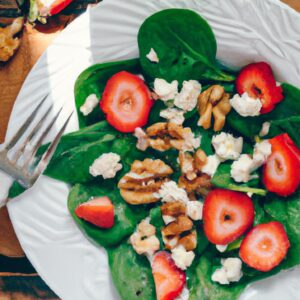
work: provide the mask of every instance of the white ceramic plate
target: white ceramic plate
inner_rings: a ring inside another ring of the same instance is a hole
[[[17,99],[8,127],[7,138],[11,137],[17,127],[28,115],[42,96],[49,92],[48,102],[55,102],[56,107],[67,100],[69,106],[74,106],[73,88],[75,80],[81,71],[92,64],[104,61],[138,57],[136,38],[138,28],[145,18],[155,12],[165,8],[177,7],[194,9],[207,19],[214,30],[218,44],[218,58],[231,67],[239,67],[253,61],[266,60],[272,64],[279,81],[287,81],[300,87],[300,15],[278,1],[272,0],[177,0],[151,0],[146,1],[136,0],[106,0],[95,8],[88,11],[72,23],[55,41],[42,56],[27,78]],[[63,300],[89,300],[98,299],[113,300],[119,299],[110,278],[106,255],[104,250],[90,243],[79,230],[69,215],[67,208],[68,186],[62,183],[42,176],[34,187],[9,203],[8,208],[17,235],[28,257],[41,276]],[[250,300],[300,299],[299,284],[300,269],[296,269],[256,284],[247,289],[241,298]],[[75,115],[67,131],[78,129]],[[53,136],[56,130],[52,131],[49,137]]]

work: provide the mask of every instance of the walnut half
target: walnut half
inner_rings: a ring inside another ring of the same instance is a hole
[[[19,46],[20,45],[20,41],[18,38],[14,38],[14,34],[15,35],[19,32],[20,32],[23,26],[23,19],[24,18],[20,17],[16,19],[15,19],[12,24],[4,28],[0,28],[0,61],[8,61],[13,55],[16,50]]]
[[[211,188],[210,176],[201,172],[202,167],[207,163],[207,157],[205,153],[202,149],[199,149],[193,154],[180,152],[179,157],[179,162],[181,169],[182,174],[179,179],[178,186],[185,189],[188,194],[190,199],[196,198],[194,194],[198,194],[202,196],[206,196],[206,195]]]
[[[148,158],[143,161],[139,161],[137,160],[132,163],[130,172],[124,175],[119,181],[118,186],[120,189],[121,196],[123,197],[126,202],[134,205],[151,203],[156,202],[160,200],[156,195],[163,183],[169,180],[168,176],[172,174],[173,170],[166,164],[162,161],[158,159],[154,160]]]
[[[200,116],[198,123],[198,125],[204,127],[202,128],[207,129],[211,127],[212,115],[214,116],[214,131],[219,131],[224,127],[226,115],[230,112],[231,108],[230,102],[229,100],[230,96],[227,92],[226,94],[223,86],[217,85],[213,85],[200,94],[198,98],[198,109]]]
[[[141,150],[145,150],[149,147],[157,150],[162,152],[168,150],[172,148],[182,151],[194,151],[194,149],[199,147],[200,143],[200,138],[195,138],[194,134],[189,127],[183,127],[174,123],[159,122],[154,124],[147,128],[145,132],[140,128],[137,128],[134,135],[138,138],[137,148]]]

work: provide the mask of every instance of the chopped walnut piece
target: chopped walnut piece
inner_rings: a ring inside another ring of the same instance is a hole
[[[195,230],[193,230],[188,234],[182,237],[178,240],[178,244],[183,246],[186,250],[186,251],[190,251],[195,249],[197,245],[197,234]]]
[[[120,192],[125,201],[129,203],[134,205],[150,203],[159,201],[159,199],[156,195],[163,183],[169,181],[168,176],[173,173],[172,169],[162,161],[158,159],[156,160],[148,159],[143,160],[145,161],[139,161],[137,160],[132,163],[130,172],[124,175],[119,181],[118,186],[120,188]]]
[[[8,61],[13,55],[15,51],[19,46],[20,45],[20,41],[18,38],[14,38],[14,34],[15,35],[19,32],[20,32],[23,26],[23,19],[24,18],[20,17],[16,19],[15,19],[12,24],[4,28],[0,28],[0,61]]]
[[[137,231],[133,233],[130,237],[130,242],[137,253],[141,255],[142,254],[153,255],[155,251],[159,250],[160,244],[160,243],[157,237],[155,236],[156,230],[154,226],[150,224],[148,220],[144,220],[137,226]]]
[[[169,202],[165,203],[160,207],[162,215],[166,215],[174,217],[178,217],[180,215],[185,215],[186,213],[186,208],[184,204],[180,201],[177,201],[173,202]]]
[[[231,106],[229,100],[230,97],[228,93],[225,93],[224,87],[217,85],[213,85],[200,94],[198,98],[198,109],[200,116],[198,123],[198,125],[204,127],[202,128],[207,129],[211,127],[212,115],[214,116],[214,131],[219,131],[224,127],[226,115],[231,111]]]
[[[158,122],[147,128],[145,132],[140,129],[136,130],[135,135],[138,139],[137,147],[141,150],[146,150],[148,146],[162,152],[168,150],[172,148],[183,151],[194,151],[194,149],[199,147],[200,143],[200,138],[196,138],[190,128],[188,127],[185,128],[180,125],[174,123]]]
[[[182,174],[179,179],[178,186],[185,189],[190,199],[196,199],[195,194],[198,194],[204,197],[209,191],[211,189],[210,176],[201,172],[202,169],[205,165],[207,161],[207,157],[204,151],[199,148],[194,155],[187,153],[180,152],[179,157],[179,162],[181,169]]]
[[[177,220],[173,222],[170,223],[162,229],[162,234],[167,237],[170,236],[177,236],[186,231],[187,231],[191,230],[193,226],[193,222],[186,216],[179,216]]]
[[[208,174],[201,173],[193,180],[188,180],[183,174],[179,179],[178,186],[185,189],[188,194],[190,199],[195,198],[194,195],[197,194],[202,196],[205,197],[209,192],[212,189],[211,178]]]

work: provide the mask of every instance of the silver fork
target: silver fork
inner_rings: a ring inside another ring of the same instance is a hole
[[[50,144],[38,163],[35,162],[36,152],[42,144],[45,138],[55,123],[63,109],[63,106],[59,110],[52,118],[48,124],[44,124],[47,116],[53,108],[53,103],[43,114],[31,130],[27,133],[28,129],[41,109],[48,95],[47,94],[36,107],[32,113],[21,126],[13,137],[7,142],[2,145],[3,146],[0,150],[0,208],[6,204],[9,190],[14,180],[18,181],[26,189],[30,188],[36,181],[45,169],[54,153],[60,139],[73,113],[73,110],[69,115]],[[19,140],[24,137],[25,139],[15,150],[14,148]],[[28,146],[33,143],[32,148],[26,152]],[[9,155],[11,150],[14,150],[13,156]]]

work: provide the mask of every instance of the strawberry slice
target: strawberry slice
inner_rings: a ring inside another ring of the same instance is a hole
[[[49,16],[54,15],[58,13],[68,6],[73,0],[57,0],[53,2],[50,7],[49,12]]]
[[[273,192],[281,196],[286,196],[290,195],[296,191],[300,184],[300,179],[299,175],[300,171],[300,150],[286,133],[277,136],[269,140],[272,146],[272,153],[268,158],[266,163],[263,169],[263,181],[268,191]]]
[[[271,270],[278,265],[285,257],[290,246],[289,240],[285,230],[281,222],[274,221],[264,224],[260,224],[254,227],[246,236],[242,242],[239,254],[241,258],[246,264],[255,269],[263,272],[267,272]]]
[[[133,132],[136,127],[142,127],[147,123],[150,110],[153,104],[153,101],[150,96],[150,91],[142,79],[137,76],[125,71],[122,71],[112,76],[108,81],[105,88],[100,103],[100,107],[106,115],[108,123],[121,132]]]
[[[155,283],[156,290],[157,300],[172,300],[181,294],[182,291],[186,282],[186,276],[184,272],[176,266],[171,256],[171,254],[165,251],[160,251],[155,254],[152,263],[152,271]]]
[[[248,229],[252,226],[254,219],[254,207],[251,198],[244,193],[222,189],[215,189],[207,195],[204,202],[203,213],[204,231],[209,241],[214,244],[225,245],[232,242],[238,238]]]
[[[263,62],[259,62],[257,63],[253,63],[246,66],[242,69],[237,77],[236,82],[236,89],[240,95],[247,92],[250,97],[255,98],[260,98],[262,105],[261,112],[262,114],[267,113],[274,109],[275,104],[283,100],[282,88],[280,86],[276,86],[276,81],[273,74],[271,67],[267,63]]]
[[[75,214],[80,218],[91,223],[96,226],[103,228],[109,228],[113,227],[114,223],[114,207],[112,203],[109,198],[105,196],[106,197],[101,197],[92,199],[86,202],[79,205],[75,210]]]

